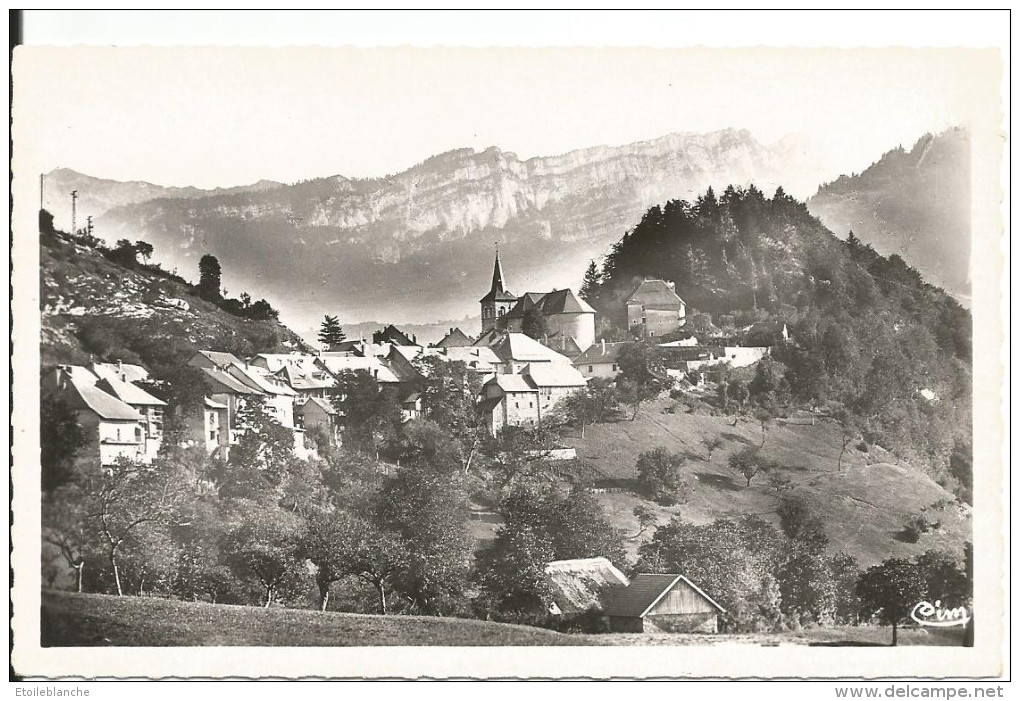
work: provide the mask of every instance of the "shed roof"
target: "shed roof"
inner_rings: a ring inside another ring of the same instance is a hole
[[[545,572],[552,591],[553,600],[560,613],[580,613],[594,607],[601,608],[613,590],[627,586],[628,582],[627,577],[605,557],[594,557],[550,562],[546,565]]]
[[[726,612],[721,606],[683,575],[675,574],[651,574],[643,573],[635,576],[626,588],[616,590],[604,608],[607,615],[625,617],[645,617],[659,600],[675,586],[677,582],[684,581],[713,606],[721,612]]]

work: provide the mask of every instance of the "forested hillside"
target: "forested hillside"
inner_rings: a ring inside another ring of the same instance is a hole
[[[832,402],[845,412],[845,423],[861,431],[866,441],[895,451],[968,499],[970,465],[971,315],[946,293],[929,285],[897,255],[883,257],[854,237],[842,242],[809,213],[806,206],[778,190],[771,199],[753,186],[745,190],[729,186],[719,198],[711,189],[693,203],[675,200],[651,208],[636,227],[614,244],[601,267],[590,267],[583,294],[602,314],[620,324],[625,319],[625,301],[643,277],[674,281],[677,293],[688,303],[689,327],[703,326],[709,313],[716,325],[725,328],[771,318],[787,322],[794,342],[777,346],[764,383],[768,402],[790,405]]]

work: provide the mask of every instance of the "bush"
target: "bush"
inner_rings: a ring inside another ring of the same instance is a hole
[[[904,527],[901,533],[903,540],[910,543],[917,543],[921,535],[936,529],[941,525],[937,522],[933,522],[929,521],[928,517],[922,513],[909,516],[906,520]]]

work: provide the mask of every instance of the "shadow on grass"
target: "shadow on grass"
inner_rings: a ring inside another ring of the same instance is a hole
[[[719,434],[724,438],[731,441],[742,443],[746,445],[756,445],[755,442],[743,436],[736,434],[724,432],[724,433]]]
[[[742,487],[735,483],[732,478],[727,476],[704,472],[694,473],[700,482],[709,486],[729,491],[739,491]]]

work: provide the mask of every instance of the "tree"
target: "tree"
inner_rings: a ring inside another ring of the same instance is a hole
[[[131,266],[137,262],[137,250],[134,244],[125,239],[117,240],[115,247],[109,254],[110,259],[119,264],[125,266]]]
[[[408,465],[400,468],[394,476],[386,480],[381,490],[375,511],[378,525],[383,529],[396,535],[404,545],[406,564],[394,578],[394,587],[406,600],[414,611],[426,615],[441,615],[455,611],[462,603],[468,575],[471,543],[466,531],[467,508],[463,493],[450,477],[417,465]]]
[[[531,428],[519,426],[506,426],[495,437],[488,437],[483,445],[483,451],[488,458],[500,489],[508,489],[518,482],[541,479],[549,473],[542,469],[543,461],[549,457],[551,451],[559,445],[558,437],[546,428]]]
[[[590,304],[594,306],[598,299],[599,290],[602,283],[602,276],[595,260],[591,260],[585,272],[583,280],[579,292],[580,297]]]
[[[650,527],[657,522],[655,514],[648,506],[641,504],[634,508],[632,512],[638,521],[639,529],[633,538],[639,538]]]
[[[801,497],[784,497],[781,501],[777,511],[780,519],[780,526],[783,533],[792,539],[819,548],[824,547],[828,542],[828,538],[825,533],[823,521],[818,517],[812,514],[807,504]]]
[[[277,597],[280,591],[295,578],[301,563],[298,557],[299,545],[305,533],[304,519],[278,507],[261,503],[243,501],[239,502],[238,525],[227,535],[224,549],[227,561],[235,574],[243,577],[252,576],[264,590],[263,606],[268,608]]]
[[[559,407],[567,421],[578,425],[581,430],[581,437],[584,438],[585,425],[593,425],[604,420],[610,415],[617,411],[619,402],[619,392],[610,380],[606,378],[591,378],[585,387],[575,391],[563,399]]]
[[[770,472],[776,466],[775,462],[763,455],[758,447],[749,446],[729,457],[729,466],[742,475],[746,480],[746,486],[750,487],[752,479],[758,474]]]
[[[339,321],[338,317],[334,316],[326,315],[320,326],[318,337],[319,342],[324,346],[326,350],[332,350],[346,340],[346,335]]]
[[[173,515],[175,509],[186,494],[194,476],[187,473],[176,460],[161,457],[151,465],[136,463],[122,459],[111,466],[92,470],[84,480],[90,518],[96,519],[100,539],[113,575],[117,594],[123,595],[118,559],[122,547],[136,529],[166,523]]]
[[[859,579],[856,590],[861,602],[862,609],[869,615],[877,615],[883,624],[892,626],[892,645],[897,646],[897,627],[899,622],[908,616],[913,607],[926,596],[926,586],[919,567],[915,564],[901,558],[890,558],[870,568]]]
[[[46,438],[40,444],[41,476],[41,487],[44,492],[50,492],[69,481],[72,477],[76,453],[86,444],[86,436],[78,422],[74,412],[62,397],[51,394],[43,394],[40,399],[40,434]]]
[[[538,340],[542,340],[548,335],[549,331],[547,321],[544,314],[540,308],[536,306],[532,306],[525,311],[523,316],[521,329],[523,333],[532,338]]]
[[[839,422],[841,429],[841,448],[837,462],[837,472],[841,472],[842,460],[847,448],[852,442],[860,437],[860,431],[858,423],[855,416],[844,408],[835,413],[834,418]]]
[[[956,607],[968,604],[971,598],[971,583],[966,573],[953,556],[943,551],[928,550],[914,559],[926,588],[926,597],[929,602],[941,601],[942,608]]]
[[[415,363],[421,377],[416,386],[421,397],[423,415],[459,443],[462,472],[468,472],[485,436],[485,431],[481,415],[477,410],[476,399],[481,389],[481,382],[476,373],[461,361],[451,362],[436,356],[429,356]]]
[[[223,298],[221,291],[221,268],[217,258],[209,254],[205,254],[200,260],[199,265],[200,279],[198,287],[198,294],[201,299],[215,303],[220,302]]]
[[[154,252],[154,247],[150,243],[140,240],[135,242],[134,247],[135,252],[142,257],[147,264],[149,262]]]
[[[662,446],[651,451],[642,452],[638,457],[636,466],[639,484],[654,500],[665,505],[672,505],[683,499],[685,492],[689,493],[691,485],[683,478],[682,469],[686,462],[686,457],[679,453],[673,453]]]
[[[711,460],[713,452],[723,446],[723,442],[721,438],[717,436],[704,438],[702,443],[707,452],[707,459]]]
[[[523,524],[502,525],[492,544],[479,553],[476,565],[479,583],[490,606],[499,612],[517,614],[538,614],[546,612],[552,602],[552,591],[545,572],[546,564],[555,559],[552,546],[548,539],[535,531],[533,527]]]
[[[75,590],[80,593],[82,589],[83,577],[87,556],[97,542],[96,524],[88,512],[87,496],[77,483],[72,482],[56,488],[52,493],[43,494],[42,509],[43,539],[57,548],[60,554],[75,574]]]
[[[240,432],[237,444],[232,447],[220,481],[220,495],[231,498],[264,499],[275,501],[279,496],[277,490],[284,481],[291,461],[295,460],[293,431],[282,425],[268,410],[264,399],[256,397],[248,400],[239,406],[236,415],[236,423]]]
[[[754,418],[759,423],[761,430],[761,439],[760,448],[764,446],[767,431],[770,430],[774,415],[774,413],[769,407],[761,406],[754,410]]]
[[[617,394],[621,403],[630,407],[631,411],[630,421],[635,420],[642,404],[648,401],[654,400],[659,394],[662,388],[654,384],[640,384],[632,380],[621,378],[616,381]]]
[[[320,607],[324,612],[328,605],[330,585],[351,574],[373,585],[378,593],[380,614],[387,614],[387,602],[386,597],[389,580],[407,563],[402,545],[394,535],[383,531],[366,519],[345,511],[320,514],[311,521],[301,547],[301,553],[316,566],[316,580],[320,595]]]
[[[366,369],[353,371],[345,370],[338,374],[332,391],[333,403],[340,415],[345,429],[353,443],[374,451],[376,440],[376,434],[388,425],[400,424],[400,404],[393,391],[388,388],[380,388],[375,378]]]

